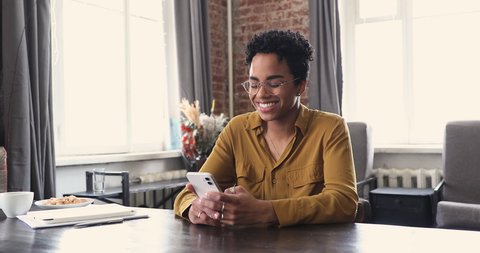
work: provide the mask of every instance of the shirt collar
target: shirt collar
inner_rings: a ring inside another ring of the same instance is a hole
[[[301,103],[298,116],[296,120],[295,125],[302,133],[304,135],[307,129],[311,116],[311,112],[307,107],[302,104]],[[258,131],[257,135],[262,133],[263,131],[261,127],[262,123],[262,120],[257,112],[255,111],[256,112],[251,112],[246,123],[245,128],[249,130],[254,130]]]
[[[296,120],[295,125],[301,132],[304,136],[305,135],[309,122],[311,119],[312,115],[311,110],[310,110],[305,106],[302,104],[301,103],[299,114]]]

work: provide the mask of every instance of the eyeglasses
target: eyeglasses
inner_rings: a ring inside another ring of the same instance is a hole
[[[301,78],[297,78],[290,81],[279,81],[275,80],[271,81],[260,82],[252,80],[248,80],[242,83],[241,84],[246,91],[250,95],[256,95],[260,89],[261,85],[262,86],[271,93],[276,94],[280,92],[282,86],[283,86],[288,83],[293,82],[300,79]]]

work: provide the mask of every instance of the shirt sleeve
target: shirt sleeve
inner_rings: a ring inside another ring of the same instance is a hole
[[[233,149],[231,143],[231,137],[232,127],[230,122],[223,130],[216,142],[212,152],[200,170],[203,172],[208,172],[212,174],[222,190],[232,186],[235,182],[235,173]],[[184,188],[177,196],[174,203],[174,211],[176,215],[185,218],[189,216],[184,213],[188,210],[192,203],[198,196]]]

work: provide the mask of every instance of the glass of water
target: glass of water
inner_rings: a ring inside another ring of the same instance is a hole
[[[93,189],[95,193],[103,193],[105,190],[105,169],[103,168],[97,168],[93,169]]]

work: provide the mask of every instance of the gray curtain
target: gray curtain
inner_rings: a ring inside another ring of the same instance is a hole
[[[176,0],[174,3],[177,47],[179,71],[180,93],[181,98],[186,98],[191,102],[195,100],[199,100],[202,112],[209,114],[212,101],[212,88],[209,52],[208,5],[208,0]]]
[[[342,103],[343,81],[341,55],[340,34],[340,30],[337,0],[309,0],[310,18],[310,41],[315,50],[314,57],[314,61],[312,62],[309,86],[309,107],[335,113],[342,115]]]
[[[8,191],[34,191],[36,200],[55,196],[55,161],[52,116],[51,50],[50,7],[50,0],[23,1],[13,0],[2,0],[1,52],[1,83],[0,96],[1,100],[0,119],[1,146],[4,145],[8,153]]]

